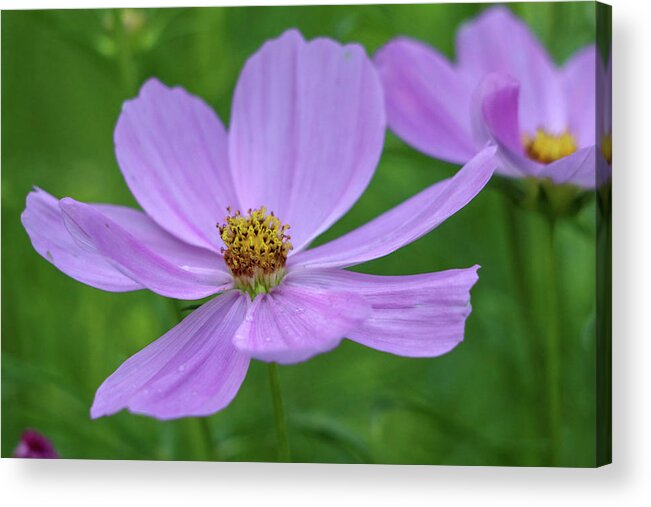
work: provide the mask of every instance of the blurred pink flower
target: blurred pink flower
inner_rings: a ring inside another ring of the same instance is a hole
[[[393,131],[413,147],[431,156],[455,163],[465,163],[488,143],[498,144],[500,162],[497,171],[507,176],[548,178],[558,184],[569,183],[585,188],[595,187],[596,144],[595,133],[595,66],[599,57],[593,44],[577,51],[561,68],[557,68],[549,55],[527,26],[505,7],[490,7],[476,18],[462,25],[456,39],[457,62],[453,63],[434,49],[418,41],[403,37],[395,39],[379,50],[375,59],[385,90],[388,124]]]
[[[20,441],[13,454],[13,457],[18,458],[51,459],[59,458],[59,456],[51,442],[45,437],[36,431],[28,429],[23,432]]]

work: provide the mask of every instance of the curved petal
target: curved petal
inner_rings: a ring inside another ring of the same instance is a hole
[[[520,84],[509,76],[492,73],[484,78],[476,91],[478,97],[479,113],[480,119],[488,136],[484,141],[493,140],[507,147],[517,153],[524,153],[518,117],[520,89]]]
[[[161,228],[147,215],[140,211],[127,207],[103,204],[94,204],[91,206],[122,227],[127,232],[136,238],[154,252],[161,256],[174,265],[197,276],[198,279],[214,284],[221,285],[229,280],[231,275],[225,263],[222,255],[210,250],[190,245],[179,240]]]
[[[317,39],[306,43],[297,31],[290,30],[277,39],[266,43],[246,64],[241,74],[234,94],[229,142],[231,166],[241,205],[244,209],[265,206],[291,227],[292,243],[296,252],[343,215],[359,197],[372,177],[380,156],[384,138],[385,122],[382,91],[378,76],[362,48],[357,45],[342,46],[328,39]]]
[[[96,418],[113,414],[123,409],[161,419],[209,415],[224,408],[232,401],[245,377],[250,360],[232,345],[232,336],[244,318],[246,310],[246,297],[237,291],[230,291],[207,302],[160,338],[124,362],[98,389],[91,410],[91,417]]]
[[[164,296],[182,299],[199,299],[215,293],[228,287],[232,281],[224,266],[223,258],[212,252],[187,245],[161,230],[141,216],[139,222],[124,221],[125,216],[132,217],[139,212],[115,211],[115,207],[98,207],[78,202],[70,198],[64,198],[59,202],[67,229],[76,242],[88,251],[102,256],[115,268],[148,289]],[[199,262],[193,267],[186,263]],[[211,260],[215,267],[210,269]]]
[[[534,134],[537,128],[543,127],[550,131],[562,131],[568,126],[565,100],[558,71],[548,54],[525,23],[512,14],[508,8],[499,6],[486,9],[480,16],[465,24],[459,29],[456,42],[460,73],[465,76],[470,86],[477,86],[483,77],[492,72],[510,75],[521,83],[521,95],[519,118],[523,131]]]
[[[444,272],[405,276],[376,276],[340,270],[304,270],[291,275],[296,283],[307,283],[328,290],[347,290],[363,296],[371,305],[371,314],[364,322],[347,334],[348,338],[372,348],[398,355],[413,357],[432,357],[447,353],[463,340],[465,322],[471,311],[469,291],[476,282],[478,266],[467,269],[448,270]]]
[[[478,154],[451,178],[438,183],[423,191],[364,225],[330,242],[310,250],[298,254],[288,259],[288,266],[318,268],[351,266],[386,255],[418,239],[469,203],[486,184],[492,175],[497,164],[494,147],[488,147]]]
[[[493,142],[499,147],[498,155],[500,162],[497,171],[508,176],[536,176],[543,166],[527,157],[520,139],[520,131],[518,117],[518,109],[520,86],[517,81],[506,75],[493,73],[486,76],[478,87],[475,93],[473,116],[477,130],[482,132],[486,141]]]
[[[369,306],[362,297],[353,293],[339,290],[325,290],[300,283],[293,283],[289,275],[282,284],[267,294],[258,295],[251,304],[246,319],[235,335],[234,344],[241,351],[256,359],[284,364],[301,362],[313,356],[330,350],[337,346],[345,335],[360,325],[369,313]]]
[[[589,45],[576,52],[563,68],[561,77],[569,111],[569,130],[577,139],[579,147],[585,147],[596,144],[595,136],[596,128],[596,68],[598,56],[595,45]]]
[[[227,206],[238,207],[228,163],[227,140],[225,129],[214,111],[200,99],[178,87],[170,88],[151,78],[143,85],[137,98],[125,102],[114,132],[116,156],[125,179],[132,193],[146,213],[162,227],[185,242],[198,246],[219,250],[221,242],[215,228],[227,214]]]
[[[400,137],[417,149],[431,156],[453,162],[465,164],[478,150],[471,136],[468,118],[470,109],[470,89],[447,59],[435,50],[417,41],[406,38],[398,38],[385,45],[374,57],[384,87],[388,122],[391,129]]]
[[[597,181],[596,167],[597,161],[597,148],[593,145],[579,150],[572,154],[547,165],[539,172],[538,177],[545,178],[549,178],[557,184],[563,184],[568,183],[587,189],[596,187]]]
[[[21,216],[22,223],[29,236],[35,250],[43,257],[67,275],[78,281],[102,290],[114,292],[121,292],[142,289],[143,285],[125,275],[108,262],[101,254],[81,248],[71,236],[65,225],[59,205],[59,200],[41,189],[37,188],[28,194],[26,202],[26,207]]]

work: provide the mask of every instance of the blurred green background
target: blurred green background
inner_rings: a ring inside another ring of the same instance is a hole
[[[424,40],[452,58],[456,28],[487,6],[472,4],[361,6],[34,11],[2,13],[2,450],[2,456],[10,456],[23,429],[31,426],[51,438],[64,458],[275,460],[275,436],[266,365],[254,361],[237,398],[227,409],[205,420],[192,419],[164,422],[124,413],[92,422],[88,413],[96,388],[124,360],[176,324],[175,303],[145,291],[117,295],[90,288],[68,278],[35,253],[19,221],[26,195],[34,184],[59,197],[136,206],[122,178],[113,154],[112,132],[123,101],[135,95],[140,84],[151,75],[203,97],[228,125],[232,92],[244,60],[267,39],[295,26],[308,38],[324,35],[346,42],[359,41],[370,54],[394,36],[405,34]],[[493,183],[464,209],[426,237],[384,258],[356,268],[361,271],[383,274],[411,274],[481,264],[480,279],[472,293],[473,312],[468,321],[465,342],[448,355],[431,359],[406,359],[378,352],[347,341],[334,351],[304,363],[280,368],[294,460],[312,462],[494,465],[542,465],[550,463],[542,352],[534,332],[545,324],[544,305],[535,298],[526,304],[517,293],[521,282],[544,298],[546,280],[537,267],[544,263],[539,216],[522,211],[516,224],[526,266],[515,269],[504,197]],[[595,261],[594,204],[591,200],[578,217],[560,224],[556,245],[562,296],[562,465],[591,467],[595,462]],[[453,174],[457,167],[422,156],[389,133],[382,158],[370,187],[350,213],[318,242],[332,238],[368,220],[434,182]],[[559,64],[594,37],[594,3],[511,4],[539,36]]]

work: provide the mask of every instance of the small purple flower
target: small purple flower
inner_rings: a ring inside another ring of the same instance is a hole
[[[498,171],[506,176],[548,178],[558,184],[569,183],[585,188],[595,187],[595,67],[598,56],[594,44],[579,50],[562,68],[557,68],[548,54],[526,25],[504,7],[492,7],[460,28],[456,42],[458,62],[452,63],[431,47],[407,38],[397,38],[382,48],[375,59],[385,90],[388,124],[395,133],[415,148],[431,156],[457,163],[465,163],[489,141],[498,145],[500,162]]]
[[[171,298],[196,299],[221,293],[197,309],[174,328],[122,364],[98,389],[90,414],[95,418],[125,410],[164,419],[212,414],[228,405],[237,393],[252,358],[268,362],[295,363],[335,348],[344,337],[373,348],[402,356],[431,357],[451,351],[463,338],[465,321],[470,312],[469,291],[477,279],[477,267],[409,276],[372,276],[342,269],[388,254],[421,237],[464,206],[484,187],[495,169],[494,148],[483,150],[453,177],[427,189],[361,227],[333,241],[308,250],[309,243],[346,213],[368,185],[381,154],[385,128],[384,102],[380,80],[360,45],[342,46],[328,39],[305,40],[293,29],[265,45],[247,61],[236,85],[229,132],[205,103],[180,88],[169,88],[153,79],[145,83],[138,97],[125,103],[114,133],[117,159],[128,186],[145,212],[113,205],[80,203],[68,197],[59,201],[39,188],[29,195],[22,220],[36,250],[66,274],[88,285],[114,292],[146,289]]]
[[[51,442],[45,437],[36,431],[28,429],[23,432],[20,441],[13,454],[13,457],[18,458],[51,459],[59,458],[59,456]]]

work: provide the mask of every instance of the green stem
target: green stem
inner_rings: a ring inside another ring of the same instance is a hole
[[[277,438],[278,460],[281,462],[291,462],[291,455],[289,441],[287,424],[283,404],[280,386],[277,363],[268,363],[269,371],[269,378],[271,390]]]
[[[517,292],[517,304],[521,314],[523,329],[527,338],[525,342],[527,362],[523,372],[516,375],[526,372],[536,372],[539,364],[540,352],[540,345],[544,340],[536,323],[534,308],[537,306],[532,299],[531,287],[529,283],[527,254],[525,250],[524,237],[521,233],[521,224],[518,219],[528,218],[525,211],[517,206],[509,195],[503,195],[507,231],[507,239],[511,256],[513,276]],[[536,413],[532,411],[530,415],[531,423],[527,428],[527,436],[533,440],[546,429],[546,408],[542,418]],[[515,380],[514,385],[527,392],[527,397],[533,405],[539,394],[534,392],[544,379],[534,379],[527,384],[521,381]],[[532,446],[529,458],[530,463],[538,464],[538,453]]]
[[[134,94],[137,86],[137,80],[136,69],[132,57],[131,45],[124,25],[122,9],[113,9],[112,11],[118,63],[125,93],[128,97]]]
[[[551,465],[558,465],[561,457],[561,431],[562,425],[561,402],[560,352],[560,322],[559,318],[560,306],[558,275],[556,264],[555,245],[555,220],[548,216],[545,221],[546,229],[546,267],[545,274],[548,285],[546,292],[547,304],[545,359],[548,411],[548,415],[550,443],[550,457]]]
[[[214,461],[219,461],[219,455],[211,426],[207,417],[201,417],[196,420],[199,426],[199,432],[201,433],[205,448],[208,459]]]

